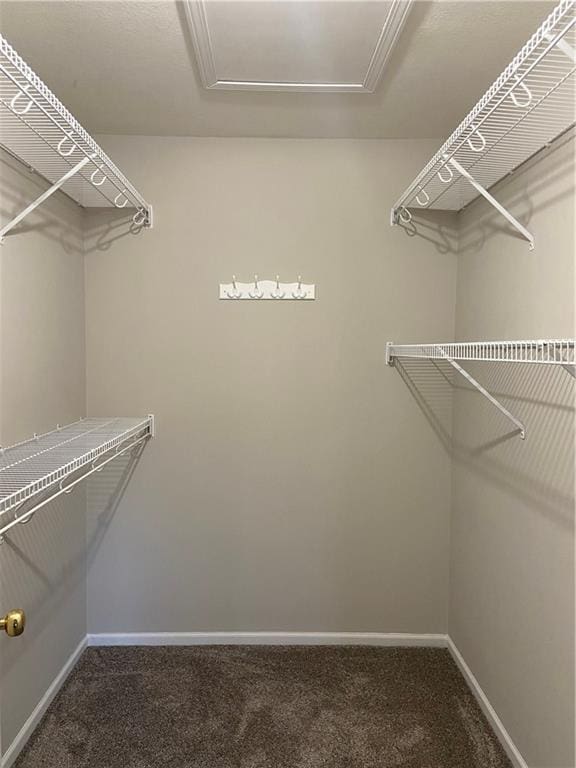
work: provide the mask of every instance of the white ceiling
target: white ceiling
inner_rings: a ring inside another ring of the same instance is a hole
[[[325,0],[292,0],[288,2],[239,2],[235,0],[185,0],[184,5],[201,77],[205,87],[226,90],[345,92],[374,92],[411,8],[411,0],[357,0],[353,2],[329,2]]]
[[[1,0],[0,27],[2,33],[89,131],[96,133],[215,136],[446,138],[556,4],[552,2],[475,0],[415,2],[374,93],[312,93],[206,90],[202,84],[184,5],[171,0]],[[214,19],[228,12],[228,21],[218,22],[216,35],[217,69],[227,77],[276,79],[288,76],[321,81],[359,78],[368,48],[381,31],[381,3],[375,2],[372,9],[363,1],[323,0],[324,9],[313,16],[316,23],[305,24],[307,35],[304,60],[290,59],[287,45],[274,57],[279,38],[269,23],[274,14],[287,12],[267,7],[268,25],[254,30],[258,2],[222,2],[209,0]],[[353,54],[336,39],[345,32],[355,41]],[[232,43],[222,30],[229,27],[232,16],[239,32]],[[307,2],[285,1],[305,14]],[[282,6],[281,0],[262,0],[264,5]],[[341,21],[352,19],[348,30]]]

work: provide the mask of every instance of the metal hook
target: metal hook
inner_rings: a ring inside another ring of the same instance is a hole
[[[429,203],[430,202],[430,198],[427,192],[420,186],[419,188],[420,192],[419,194],[415,196],[415,198],[418,204],[422,207],[426,207]],[[419,195],[421,192],[425,197],[425,198],[424,202],[421,201]]]
[[[444,178],[441,173],[442,169],[438,170],[437,175],[440,180],[444,183],[448,183],[452,181],[454,174],[452,168],[446,164],[441,168],[445,168],[449,173],[449,174],[448,178]]]
[[[412,215],[408,209],[404,206],[401,206],[398,210],[398,215],[400,219],[403,223],[408,224],[412,221]]]
[[[31,521],[35,513],[34,511],[22,515],[22,517],[16,517],[15,519],[17,520],[18,524],[25,525]]]
[[[531,104],[532,100],[532,94],[529,88],[524,82],[520,80],[520,78],[516,73],[515,77],[517,85],[523,89],[526,95],[527,99],[524,103],[520,101],[519,102],[513,88],[510,92],[510,96],[515,106],[522,109],[527,107]]]
[[[298,299],[302,299],[306,297],[306,292],[302,290],[302,280],[301,275],[298,275],[298,279],[297,288],[292,294],[294,298]]]
[[[147,220],[147,215],[144,209],[140,208],[136,212],[133,217],[133,223],[137,226],[141,226],[145,224]]]
[[[73,133],[72,131],[68,132],[65,132],[65,136],[61,139],[57,146],[57,150],[61,156],[65,157],[70,156],[74,152],[77,147],[75,143],[72,141],[72,137]],[[61,148],[67,140],[71,141],[72,145],[69,151],[65,151]]]
[[[15,94],[10,102],[10,107],[16,115],[23,115],[27,113],[31,108],[33,104],[33,99],[29,97],[29,101],[23,109],[19,110],[16,109],[16,104],[20,97],[28,95],[28,89],[31,87],[29,83],[21,90],[20,90]]]
[[[125,190],[122,190],[122,191],[118,193],[114,199],[114,203],[116,207],[120,208],[124,208],[128,203],[128,199],[125,194]],[[124,195],[124,201],[121,203],[118,202],[118,197],[119,199],[121,195]]]
[[[475,152],[481,152],[485,149],[486,145],[486,140],[478,129],[472,124],[473,133],[468,137],[467,142],[471,150]],[[473,135],[477,135],[481,143],[479,147],[474,146],[471,139]]]
[[[254,290],[249,293],[250,297],[254,299],[261,299],[263,296],[263,292],[259,290],[258,281],[258,277],[255,273],[254,278]]]
[[[272,298],[277,299],[281,299],[285,296],[285,292],[280,290],[279,275],[276,275],[276,286],[275,290],[273,290],[271,294]]]
[[[59,486],[60,490],[64,492],[66,494],[71,494],[74,489],[74,485],[68,488],[64,488],[63,486],[64,480],[60,480]]]
[[[103,173],[100,167],[97,167],[92,173],[90,177],[90,180],[93,185],[97,187],[102,185],[107,180],[107,176]],[[95,181],[95,176],[98,172],[102,173],[102,179],[99,181]]]
[[[233,292],[227,291],[227,294],[228,298],[235,299],[239,299],[241,296],[241,294],[237,287],[236,278],[235,274],[232,277]]]

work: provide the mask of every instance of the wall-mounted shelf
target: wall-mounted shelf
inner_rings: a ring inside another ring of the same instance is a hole
[[[143,418],[88,418],[35,437],[29,440],[0,450],[0,538],[15,525],[28,522],[36,511],[61,494],[70,492],[76,484],[94,472],[101,470],[106,464],[154,435],[154,418],[150,415]],[[30,502],[35,500],[35,504],[30,507]]]
[[[522,235],[534,247],[534,236],[487,191],[494,185],[575,124],[576,21],[576,1],[564,0],[559,4],[397,201],[392,210],[392,223],[410,224],[413,211],[425,209],[460,211],[479,195],[483,195]]]
[[[576,340],[572,339],[500,341],[398,345],[388,341],[386,348],[386,363],[393,366],[396,358],[439,360],[446,362],[465,378],[502,413],[515,424],[523,440],[525,436],[525,426],[456,361],[480,361],[487,362],[558,365],[567,370],[572,376],[576,376]]]
[[[93,139],[4,38],[0,34],[0,144],[3,148],[53,185],[46,192],[0,230],[0,240],[29,213],[59,188],[84,207],[107,207],[135,209],[133,219],[137,226],[152,226],[152,208]]]

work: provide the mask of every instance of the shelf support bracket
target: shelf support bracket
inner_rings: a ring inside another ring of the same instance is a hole
[[[78,164],[73,167],[63,176],[39,197],[0,230],[0,245],[4,240],[5,235],[24,219],[30,213],[39,206],[55,192],[59,189],[72,177],[91,161],[91,158],[85,156]]]
[[[565,40],[561,38],[556,41],[555,45],[569,58],[576,64],[576,50]],[[549,33],[544,36],[550,41],[554,41],[554,34]]]
[[[519,420],[504,406],[494,397],[469,373],[452,358],[445,354],[441,348],[439,348],[441,356],[459,373],[465,378],[504,415],[518,428],[521,439],[525,439],[525,425]]]
[[[574,378],[576,378],[576,365],[572,364],[568,362],[565,362],[565,358],[564,358],[561,353],[559,355],[555,354],[552,358],[554,361],[559,360],[562,368],[566,371]]]
[[[505,208],[453,157],[449,158],[445,156],[446,160],[465,178],[469,181],[480,194],[509,221],[509,222],[529,243],[530,250],[534,250],[534,236]]]

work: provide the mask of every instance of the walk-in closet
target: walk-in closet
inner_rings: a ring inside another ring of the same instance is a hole
[[[0,0],[0,768],[575,768],[576,206],[576,0]]]

